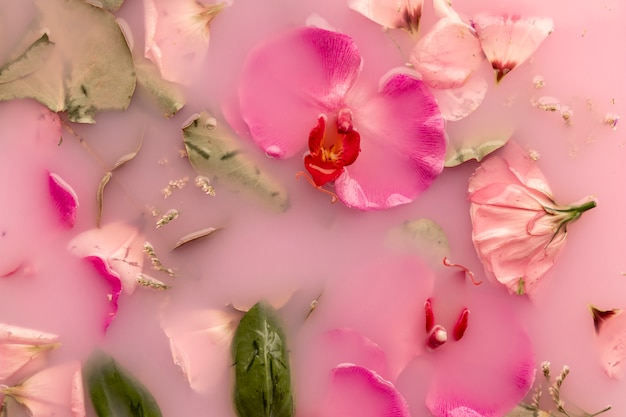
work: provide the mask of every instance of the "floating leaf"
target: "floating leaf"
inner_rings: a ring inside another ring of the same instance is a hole
[[[448,239],[443,229],[436,223],[430,219],[422,218],[417,220],[407,221],[402,224],[391,229],[388,234],[388,240],[391,245],[399,249],[417,253],[431,260],[433,264],[439,265],[442,259],[450,255],[450,249]]]
[[[290,417],[294,415],[294,410],[288,353],[284,332],[279,323],[274,309],[268,304],[260,301],[245,314],[238,326],[233,339],[232,349],[235,371],[234,403],[239,417]]]
[[[88,360],[83,370],[83,376],[93,405],[98,417],[129,417],[133,416],[152,417],[162,417],[161,411],[155,399],[145,386],[126,371],[110,356],[102,352],[96,351]]]
[[[216,119],[205,112],[195,116],[183,127],[184,142],[190,162],[196,171],[200,174],[224,178],[233,184],[237,184],[252,192],[278,210],[283,211],[289,207],[289,202],[286,190],[273,179],[263,173],[249,157],[245,155],[245,151],[239,147],[234,132],[223,125],[218,125]]]
[[[107,10],[111,12],[114,12],[118,10],[122,5],[124,1],[125,0],[85,0],[89,3],[97,7],[99,7]]]
[[[8,72],[7,79],[23,73],[20,78],[0,84],[0,100],[9,100],[17,98],[33,98],[54,111],[67,111],[69,120],[86,123],[94,123],[94,113],[103,110],[123,110],[127,108],[135,88],[135,73],[131,54],[123,34],[113,15],[107,11],[78,0],[36,0],[39,11],[38,25],[46,28],[47,37],[40,36],[20,55],[2,67]]]
[[[155,99],[157,104],[162,111],[165,117],[170,117],[177,113],[185,104],[184,96],[176,84],[162,78],[156,66],[146,59],[137,59],[135,63],[135,68],[137,75],[137,81],[140,87],[145,88],[151,95]]]
[[[104,189],[112,177],[112,172],[110,171],[105,174],[98,185],[96,199],[97,203],[97,207],[96,224],[98,228],[100,227],[103,208],[103,197]]]
[[[193,232],[184,236],[178,240],[174,247],[174,249],[178,248],[186,244],[211,235],[217,231],[222,229],[221,228],[210,227]]]
[[[505,145],[511,136],[513,132],[502,132],[500,133],[494,132],[492,133],[487,133],[483,136],[477,136],[467,140],[463,143],[451,143],[447,151],[445,163],[445,167],[453,167],[461,164],[469,160],[474,159],[479,162],[486,156]]]

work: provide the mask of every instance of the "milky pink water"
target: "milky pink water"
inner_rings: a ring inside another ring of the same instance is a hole
[[[206,386],[194,392],[174,362],[160,321],[196,309],[222,309],[225,304],[250,305],[261,298],[281,299],[295,293],[281,314],[288,331],[297,402],[301,413],[315,409],[316,380],[306,374],[322,359],[305,348],[312,336],[325,330],[350,325],[391,351],[403,348],[385,345],[385,328],[399,325],[385,311],[395,303],[415,303],[416,316],[433,291],[419,286],[403,299],[376,299],[367,291],[395,283],[391,271],[381,270],[382,260],[402,251],[390,243],[389,232],[409,220],[428,218],[439,224],[448,236],[451,258],[485,278],[472,244],[466,181],[477,166],[475,160],[444,171],[431,187],[413,203],[381,212],[359,212],[334,203],[294,174],[302,169],[301,159],[271,160],[244,135],[241,145],[263,170],[279,178],[289,192],[291,207],[278,214],[246,194],[217,181],[213,197],[193,185],[196,173],[179,151],[183,148],[181,126],[188,117],[205,109],[211,112],[232,110],[240,68],[249,49],[267,36],[303,24],[312,13],[356,39],[365,64],[358,83],[375,90],[381,74],[405,62],[401,52],[409,54],[410,39],[403,31],[385,31],[335,0],[258,2],[253,0],[237,0],[212,21],[208,62],[184,89],[188,104],[172,119],[163,118],[146,96],[135,96],[127,111],[97,114],[95,125],[71,125],[83,144],[65,128],[62,139],[46,135],[46,109],[32,101],[0,102],[0,267],[3,273],[19,268],[18,272],[0,280],[0,321],[59,334],[63,345],[48,358],[53,363],[74,359],[84,360],[97,345],[113,355],[146,384],[157,399],[165,416],[230,416],[232,380],[228,359],[198,371]],[[513,138],[526,150],[533,151],[557,201],[566,204],[594,194],[599,205],[571,227],[566,247],[534,301],[508,294],[504,287],[490,282],[476,288],[442,266],[432,267],[442,320],[454,320],[466,292],[473,293],[478,323],[470,323],[467,336],[480,341],[480,331],[491,332],[490,320],[499,314],[498,305],[510,305],[520,316],[534,345],[536,362],[550,361],[556,371],[566,364],[573,370],[563,390],[565,397],[589,412],[613,405],[607,416],[626,416],[625,381],[611,380],[602,370],[594,342],[593,320],[587,306],[592,304],[601,309],[626,308],[626,150],[623,126],[611,127],[603,121],[608,112],[626,116],[626,57],[624,50],[626,6],[618,0],[588,2],[523,0],[458,0],[453,4],[460,13],[506,12],[553,17],[556,28],[530,60],[506,76],[497,87],[492,81],[484,104],[466,120],[448,125],[449,136],[495,134],[514,130]],[[119,313],[105,335],[101,328],[107,310],[106,285],[89,265],[66,250],[69,242],[80,233],[96,226],[96,188],[107,169],[121,156],[137,149],[143,135],[143,144],[137,157],[120,169],[106,188],[102,224],[120,221],[140,226],[146,240],[152,243],[163,264],[176,272],[174,279],[151,270],[148,260],[143,270],[172,286],[167,292],[138,288],[133,295],[121,295]],[[70,230],[60,227],[47,188],[46,171],[57,173],[75,189],[80,203],[76,226]],[[3,63],[30,19],[31,8],[0,0],[0,59]],[[389,367],[414,416],[427,415],[423,405],[427,378],[406,377],[390,362]],[[142,1],[127,1],[117,14],[130,24],[137,55],[144,49]],[[549,112],[532,105],[542,97],[552,97],[573,110],[568,124],[558,112]],[[180,236],[208,227],[223,228],[209,237],[172,251]],[[153,209],[163,213],[177,208],[180,217],[157,230]],[[187,177],[190,182],[165,200],[162,191],[169,181]],[[485,353],[500,354],[496,346],[465,350],[468,362]],[[429,375],[428,355],[408,365]],[[321,294],[316,310],[305,320],[311,302]],[[532,80],[541,76],[546,84],[537,89]],[[426,17],[422,31],[434,22]]]

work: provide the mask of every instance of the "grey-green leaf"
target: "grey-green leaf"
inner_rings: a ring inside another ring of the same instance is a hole
[[[294,403],[292,391],[289,360],[285,334],[280,324],[275,311],[268,303],[261,301],[253,306],[244,316],[238,326],[232,342],[232,353],[235,371],[234,403],[238,417],[292,417],[294,413]]]
[[[204,112],[192,118],[192,119],[183,129],[184,142],[189,159],[196,172],[206,176],[223,178],[232,184],[237,185],[249,191],[279,211],[285,211],[289,206],[289,201],[286,189],[259,168],[238,142],[235,133],[223,124],[218,124],[215,118]]]
[[[141,58],[135,58],[135,67],[137,75],[137,81],[140,87],[144,88],[152,97],[163,113],[164,117],[170,117],[177,113],[185,104],[185,100],[182,93],[176,84],[163,79],[155,65],[151,61]]]
[[[21,55],[7,63],[0,68],[0,84],[10,82],[27,76],[41,68],[48,59],[54,47],[54,43],[50,41],[48,35],[45,33],[29,46]]]
[[[89,3],[94,5],[95,6],[105,9],[111,12],[116,12],[122,5],[124,1],[125,0],[85,0]]]
[[[83,376],[92,403],[98,417],[162,417],[160,409],[155,399],[143,384],[127,372],[111,356],[97,350],[89,359],[83,368]]]

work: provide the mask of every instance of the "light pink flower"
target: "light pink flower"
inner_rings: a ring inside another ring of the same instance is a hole
[[[507,287],[511,293],[526,294],[533,295],[541,279],[554,264],[564,245],[569,223],[576,220],[586,211],[596,206],[596,201],[592,198],[586,198],[583,202],[566,206],[559,205],[553,200],[551,191],[543,175],[527,154],[515,142],[509,142],[500,155],[493,155],[482,162],[470,179],[468,189],[473,230],[472,237],[477,253],[489,275]]]
[[[596,344],[599,354],[602,368],[609,377],[616,379],[622,379],[626,371],[626,314],[623,314],[623,309],[615,309],[604,311],[598,309],[592,306],[590,309],[593,316],[596,335]]]
[[[144,0],[145,34],[145,57],[151,60],[159,69],[163,78],[170,81],[186,84],[192,80],[207,56],[210,35],[209,26],[212,19],[227,6],[229,2],[208,2],[192,0]]]
[[[5,395],[14,399],[27,410],[28,414],[33,417],[85,417],[84,395],[80,363],[68,363],[45,369],[28,378],[19,384],[11,387],[0,386],[0,390]]]
[[[545,17],[522,17],[518,15],[501,15],[497,16],[485,14],[480,14],[472,18],[472,24],[480,41],[483,50],[494,70],[496,75],[496,81],[499,82],[505,75],[528,59],[545,39],[554,29],[553,19]]]
[[[394,29],[398,28],[407,30],[410,33],[417,33],[423,9],[423,0],[349,0],[347,5],[367,18],[384,27]]]
[[[105,331],[117,314],[119,298],[122,290],[128,294],[132,294],[137,286],[139,277],[143,268],[144,259],[142,238],[137,228],[129,226],[123,223],[111,223],[99,229],[91,229],[76,236],[68,245],[69,250],[77,256],[82,257],[93,266],[98,273],[105,281],[110,288],[107,296],[110,308],[104,323]]]
[[[442,117],[432,95],[422,81],[402,70],[394,70],[382,78],[380,90],[373,96],[368,96],[355,87],[362,63],[356,44],[349,36],[319,28],[307,27],[287,32],[257,47],[249,56],[244,66],[239,91],[240,111],[254,140],[270,157],[287,158],[304,151],[308,140],[309,150],[303,163],[317,188],[334,181],[336,195],[345,205],[363,210],[387,208],[410,202],[429,186],[442,170],[446,143]]]
[[[2,323],[0,323],[0,381],[6,380],[34,359],[44,353],[59,346],[58,339],[58,335],[20,327]]]

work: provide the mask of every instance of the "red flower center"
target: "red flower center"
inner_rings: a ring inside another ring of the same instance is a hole
[[[338,113],[335,125],[327,126],[326,115],[321,115],[318,119],[318,123],[311,131],[309,135],[309,152],[304,159],[305,168],[311,175],[316,186],[320,187],[337,179],[346,166],[353,164],[356,160],[360,151],[360,134],[353,129],[351,111],[347,109],[342,109]]]

